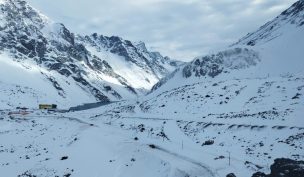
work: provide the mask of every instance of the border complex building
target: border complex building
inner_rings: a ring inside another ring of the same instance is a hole
[[[39,104],[39,109],[57,109],[57,105],[55,104]]]

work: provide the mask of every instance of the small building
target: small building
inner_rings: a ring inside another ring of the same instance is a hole
[[[43,109],[48,110],[53,109],[57,109],[57,105],[55,104],[39,104],[39,109]]]

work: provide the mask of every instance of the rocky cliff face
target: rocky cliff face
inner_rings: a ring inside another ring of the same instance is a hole
[[[229,73],[229,70],[240,69],[244,69],[257,64],[259,60],[258,53],[252,50],[245,48],[233,48],[235,49],[231,49],[224,51],[220,52],[216,54],[208,56],[200,57],[197,58],[188,65],[186,65],[183,69],[183,76],[186,78],[193,76],[198,77],[203,77],[205,76],[214,77],[218,75],[223,72],[225,73]]]
[[[161,78],[176,68],[177,62],[162,56],[158,53],[150,52],[145,48],[144,43],[139,44],[135,44],[130,41],[114,36],[110,37],[94,34],[87,36],[81,36],[73,33],[62,24],[54,22],[33,8],[24,1],[20,0],[1,0],[0,5],[0,53],[8,54],[14,62],[32,62],[33,65],[37,65],[49,72],[57,72],[64,78],[76,84],[99,101],[107,101],[124,98],[126,95],[135,96],[142,93],[142,89],[148,89]],[[57,77],[50,80],[58,91],[61,87]],[[46,78],[50,78],[46,72],[42,73]],[[115,63],[120,63],[121,65],[114,67]],[[135,66],[137,73],[133,70]],[[61,95],[64,96],[64,91]]]
[[[154,76],[158,79],[162,78],[170,72],[175,69],[175,67],[181,63],[177,61],[172,60],[168,57],[164,57],[158,52],[149,52],[143,42],[135,43],[128,40],[125,40],[119,37],[115,36],[108,37],[94,33],[95,34],[84,36],[77,36],[77,40],[82,43],[96,51],[97,55],[101,53],[106,52],[119,56],[120,56],[123,61],[140,68],[146,72]],[[115,61],[112,62],[115,64]]]

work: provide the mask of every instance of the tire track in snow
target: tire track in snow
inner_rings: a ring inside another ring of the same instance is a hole
[[[210,175],[210,177],[218,177],[218,174],[217,174],[210,169],[210,168],[203,164],[190,158],[176,153],[168,150],[159,146],[153,145],[149,145],[150,147],[151,148],[167,154],[168,155],[173,156],[173,157],[183,161],[185,161],[193,165],[195,166],[193,167],[198,167],[202,169],[204,172],[204,177],[208,177],[206,175],[206,173]],[[183,169],[182,171],[184,171]],[[189,175],[191,175],[190,173]]]
[[[24,118],[47,118],[62,119],[67,119],[71,121],[74,121],[79,123],[84,124],[91,126],[98,127],[97,125],[84,121],[78,118],[73,117],[59,116],[24,116]]]

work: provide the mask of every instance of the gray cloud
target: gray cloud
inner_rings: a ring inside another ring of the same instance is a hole
[[[248,1],[240,0],[189,0],[185,1],[177,0],[122,0],[118,1],[108,0],[52,0],[48,1],[34,0],[28,0],[32,5],[56,21],[64,23],[75,32],[82,34],[89,34],[95,32],[106,35],[117,35],[135,41],[144,41],[152,49],[174,58],[189,60],[196,56],[211,53],[221,49],[236,41],[247,33],[252,31],[273,18],[297,0],[252,0]]]

